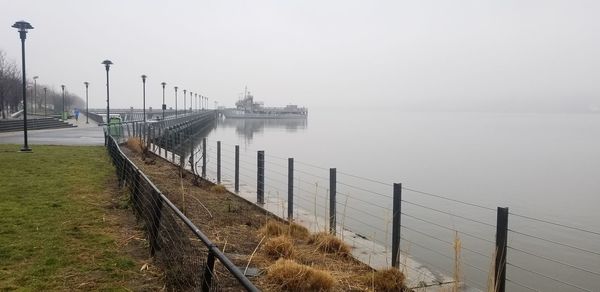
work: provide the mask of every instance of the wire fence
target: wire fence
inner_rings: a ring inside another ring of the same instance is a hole
[[[600,291],[600,232],[586,228],[508,212],[508,208],[499,208],[399,184],[399,191],[395,191],[393,183],[365,177],[314,164],[273,155],[265,151],[262,163],[256,149],[207,139],[201,140],[209,134],[197,129],[193,131],[172,124],[159,136],[147,136],[156,153],[173,162],[200,173],[202,167],[204,178],[224,185],[242,197],[261,206],[284,219],[292,219],[315,231],[333,232],[355,248],[357,258],[375,267],[395,265],[404,270],[410,278],[416,278],[428,285],[458,281],[465,287],[488,291],[549,291],[556,287],[561,291]],[[432,273],[423,272],[422,265],[427,266]],[[258,190],[261,186],[263,190],[262,204]],[[210,131],[211,125],[201,129]],[[507,217],[500,218],[504,211]]]
[[[131,205],[137,217],[144,227],[151,254],[165,272],[165,285],[168,290],[179,291],[213,291],[234,290],[259,291],[238,268],[174,205],[148,178],[120,149],[117,140],[109,136],[107,144],[108,151],[115,167],[120,186],[125,187],[129,190]],[[221,265],[214,265],[217,261]]]

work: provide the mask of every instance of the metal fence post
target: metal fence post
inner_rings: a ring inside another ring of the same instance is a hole
[[[217,183],[221,184],[221,141],[217,141]]]
[[[162,215],[162,199],[158,193],[153,192],[152,194],[154,198],[155,204],[153,204],[154,209],[151,215],[152,215],[151,219],[152,219],[150,226],[150,238],[151,256],[154,256],[156,251],[160,249],[158,238],[160,223]]]
[[[503,208],[498,206],[497,211],[496,250],[495,264],[494,283],[494,292],[505,292],[506,268],[507,239],[508,223],[508,207]]]
[[[210,291],[210,287],[211,287],[214,268],[215,261],[215,257],[211,249],[209,248],[208,256],[207,257],[207,261],[204,272],[202,286],[202,292],[206,292]]]
[[[195,164],[194,149],[194,144],[193,139],[189,139],[190,153],[190,158],[189,160],[190,164],[190,168],[194,174],[198,174],[196,172]]]
[[[401,207],[402,195],[401,197],[402,184],[398,183],[393,183],[393,201],[392,236],[392,265],[395,269],[399,267],[400,259],[400,252],[401,230]]]
[[[292,158],[288,158],[288,207],[287,205],[288,220],[292,220],[293,218],[293,181],[294,163],[294,159]]]
[[[234,184],[236,193],[239,192],[239,145],[235,145],[235,182]]]
[[[159,127],[158,130],[158,140],[160,141],[158,149],[158,156],[161,157],[162,157],[162,149],[164,146],[164,140],[162,134],[162,127]]]
[[[202,143],[202,177],[205,178],[206,176],[206,171],[207,149],[207,143],[206,138],[203,138]]]
[[[174,149],[175,141],[174,142],[175,136],[174,129],[170,129],[172,130],[169,130],[170,136],[169,138],[171,146],[170,148],[171,154],[171,159],[172,163],[175,163]]]
[[[257,154],[257,203],[262,204],[264,204],[264,151],[258,151]]]
[[[329,210],[329,225],[330,233],[334,235],[336,234],[336,168],[330,168],[330,196],[329,205],[330,203]]]

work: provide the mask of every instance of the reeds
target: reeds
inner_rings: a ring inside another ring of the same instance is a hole
[[[461,255],[462,243],[458,235],[458,231],[455,231],[455,235],[453,244],[454,252],[454,274],[453,278],[454,282],[453,288],[453,292],[458,292],[460,287],[461,275]]]

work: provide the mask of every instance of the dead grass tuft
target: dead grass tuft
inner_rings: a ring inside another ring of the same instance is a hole
[[[284,225],[281,223],[275,220],[268,220],[264,226],[263,226],[259,229],[259,233],[264,236],[273,237],[279,236],[283,234],[284,234]]]
[[[268,268],[267,274],[267,278],[278,285],[281,290],[288,291],[326,291],[331,289],[336,282],[329,272],[318,270],[308,266],[299,264],[292,260],[280,259]]]
[[[390,291],[406,291],[404,280],[405,280],[405,275],[399,270],[395,268],[388,268],[384,269],[370,273],[364,277],[366,284],[372,284],[375,291],[381,291],[385,292]]]
[[[296,223],[283,223],[277,220],[270,219],[264,226],[259,229],[259,233],[264,236],[272,236],[270,237],[279,236],[285,234],[297,239],[306,239],[310,234],[308,230],[304,227]]]
[[[289,235],[295,238],[301,239],[305,239],[309,237],[310,233],[307,228],[304,227],[296,223],[292,222],[287,225]]]
[[[281,258],[291,258],[294,253],[294,248],[293,244],[292,239],[285,235],[280,236],[271,238],[266,241],[262,248],[265,253],[269,256],[276,259]]]
[[[127,140],[127,147],[135,153],[137,154],[141,154],[143,150],[142,146],[142,142],[140,138],[138,137],[132,137]]]
[[[317,245],[318,249],[324,252],[330,253],[334,253],[342,255],[350,255],[350,247],[340,239],[335,236],[325,232],[320,232],[312,235],[311,234],[308,243]]]
[[[225,186],[221,185],[222,184],[219,184],[212,186],[210,189],[211,192],[222,194],[222,193],[226,193],[228,192]]]

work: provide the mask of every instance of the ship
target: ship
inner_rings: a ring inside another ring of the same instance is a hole
[[[222,110],[222,114],[227,118],[238,119],[303,119],[307,118],[308,112],[307,108],[291,104],[284,107],[265,107],[262,102],[255,102],[252,94],[245,89],[244,92],[243,98],[236,102],[236,108],[227,108]]]

